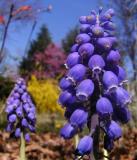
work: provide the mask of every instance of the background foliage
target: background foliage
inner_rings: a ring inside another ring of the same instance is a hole
[[[52,79],[39,80],[34,76],[32,76],[30,80],[28,82],[28,90],[32,96],[33,99],[36,105],[37,109],[39,113],[43,112],[48,113],[63,113],[63,111],[61,107],[59,106],[58,102],[59,88],[57,86],[57,81]]]

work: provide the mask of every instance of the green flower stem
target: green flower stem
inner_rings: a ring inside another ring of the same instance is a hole
[[[28,160],[26,159],[25,150],[25,141],[23,133],[21,133],[20,146],[20,160]]]
[[[104,153],[104,160],[108,160],[109,159],[105,157],[108,157],[108,153],[107,150],[104,149],[103,151]]]
[[[79,146],[78,145],[79,139],[79,135],[77,133],[75,136],[75,147]]]

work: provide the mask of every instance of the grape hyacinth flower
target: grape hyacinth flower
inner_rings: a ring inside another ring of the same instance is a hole
[[[29,132],[35,132],[36,116],[36,112],[35,105],[34,105],[28,92],[27,91],[26,83],[25,83],[24,79],[20,78],[17,81],[6,102],[6,106],[5,111],[7,114],[7,120],[8,122],[6,130],[11,133],[11,136],[15,138],[20,138],[21,140],[21,156],[25,155],[24,144],[25,144],[24,140],[24,138],[26,142],[30,142],[30,137]]]
[[[127,123],[131,118],[131,114],[128,107],[131,101],[131,96],[125,88],[123,84],[127,82],[125,70],[120,66],[120,62],[121,58],[119,51],[116,47],[117,39],[114,35],[115,25],[111,18],[114,16],[114,10],[110,9],[103,13],[103,9],[101,7],[98,13],[91,11],[90,15],[86,16],[81,16],[79,20],[80,24],[80,29],[79,33],[76,37],[75,43],[70,50],[71,53],[68,56],[66,63],[68,67],[68,70],[66,74],[61,80],[59,84],[62,91],[59,97],[59,103],[64,107],[65,111],[65,116],[69,122],[61,129],[60,135],[66,139],[69,139],[83,131],[87,125],[89,130],[89,134],[80,139],[75,152],[76,157],[81,158],[85,155],[89,155],[91,157],[88,159],[92,159],[90,154],[94,155],[95,159],[100,159],[99,152],[99,145],[95,145],[102,139],[99,137],[103,137],[104,148],[108,151],[112,151],[114,145],[114,141],[118,140],[122,135],[122,130],[119,124]],[[101,133],[104,136],[100,136]],[[14,122],[15,117],[13,117]],[[99,140],[96,142],[97,138]]]

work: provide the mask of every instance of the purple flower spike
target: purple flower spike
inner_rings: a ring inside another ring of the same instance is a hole
[[[83,33],[79,34],[76,38],[76,42],[79,44],[88,43],[91,39],[89,35],[85,33]]]
[[[100,73],[103,68],[104,68],[105,64],[104,60],[103,60],[102,56],[98,55],[93,55],[90,59],[88,63],[89,68],[94,72]]]
[[[79,45],[78,44],[74,44],[71,49],[71,52],[77,52],[79,47]]]
[[[90,29],[90,25],[88,24],[82,24],[80,27],[80,32],[83,33],[89,33]]]
[[[109,115],[113,113],[113,108],[111,102],[109,101],[110,100],[104,97],[101,97],[97,102],[96,106],[96,110],[99,115],[100,117],[101,115],[101,117],[109,114]]]
[[[72,114],[70,118],[70,123],[75,126],[78,126],[80,128],[84,128],[82,127],[86,124],[88,116],[88,112],[84,111],[86,110],[80,109],[76,109]]]
[[[86,74],[86,70],[87,70],[85,66],[81,64],[78,64],[76,65],[70,69],[67,75],[67,76],[70,81],[72,81],[73,85],[74,84],[77,82],[79,82],[83,80]]]
[[[121,57],[118,51],[111,50],[107,57],[107,61],[110,62],[116,63],[117,64],[120,60]]]
[[[72,45],[71,51],[68,57],[66,62],[67,66],[67,72],[61,80],[59,84],[62,91],[59,97],[59,102],[63,107],[65,111],[64,115],[68,122],[61,130],[61,136],[67,139],[72,138],[76,134],[81,133],[86,126],[89,132],[89,136],[86,136],[81,139],[77,147],[75,154],[75,159],[82,159],[85,154],[89,155],[92,150],[92,148],[96,149],[96,142],[99,137],[98,131],[99,127],[104,133],[104,148],[109,151],[113,150],[114,141],[120,137],[121,137],[122,133],[120,126],[115,122],[126,123],[131,119],[131,115],[129,110],[127,106],[131,101],[131,97],[128,92],[124,89],[126,85],[124,84],[127,82],[126,78],[126,74],[123,68],[119,66],[119,64],[121,57],[116,45],[118,44],[118,40],[114,34],[115,29],[115,25],[112,20],[112,18],[114,15],[114,10],[110,9],[104,12],[101,6],[97,12],[92,10],[89,16],[81,16],[79,20],[80,22],[80,29],[79,34],[75,37],[76,44]]]
[[[107,151],[111,151],[113,149],[114,143],[113,138],[112,140],[109,136],[105,135],[104,138],[104,147]]]
[[[77,132],[77,129],[72,126],[72,125],[68,123],[66,124],[65,124],[63,128],[62,128],[60,133],[61,137],[66,138],[64,139],[69,139],[73,137]]]
[[[68,55],[70,56],[67,57],[66,64],[67,68],[71,68],[77,64],[80,64],[81,62],[81,58],[79,54],[77,53],[79,52],[74,52]]]
[[[29,97],[29,92],[28,94],[27,89],[25,81],[21,78],[19,78],[16,83],[8,98],[6,103],[6,107],[5,111],[7,114],[7,121],[8,119],[7,129],[5,129],[17,138],[20,138],[22,132],[24,136],[30,130],[32,133],[33,131],[29,129],[30,124],[32,127],[30,128],[35,128],[36,118],[35,106],[32,101],[30,95]]]
[[[63,106],[70,104],[72,104],[76,102],[76,98],[75,97],[72,93],[68,91],[65,91],[61,93],[59,99],[59,104],[61,104]]]
[[[103,83],[105,87],[108,91],[112,91],[111,90],[113,91],[113,89],[116,89],[118,84],[118,79],[116,75],[112,72],[110,71],[106,71],[103,76]]]
[[[81,155],[81,156],[85,155],[90,154],[91,150],[92,152],[93,146],[93,141],[92,137],[88,136],[84,136],[80,141],[77,147],[76,152],[77,155]]]
[[[118,125],[119,124],[114,121],[110,121],[112,122],[107,126],[106,130],[107,134],[109,137],[110,138],[114,140],[115,140],[121,137],[122,135],[122,130],[120,126]]]
[[[72,83],[67,79],[66,78],[62,78],[60,81],[59,85],[62,90],[70,89],[72,87]]]
[[[94,46],[93,45],[89,43],[86,43],[80,46],[78,51],[81,56],[86,57],[91,57],[94,51]]]
[[[77,86],[76,93],[77,98],[81,101],[84,101],[88,100],[88,99],[92,94],[94,90],[94,83],[91,81],[93,80],[87,79],[85,80],[84,80]]]
[[[92,33],[94,37],[102,37],[104,35],[104,31],[103,28],[97,25],[95,27],[94,25],[91,29]]]

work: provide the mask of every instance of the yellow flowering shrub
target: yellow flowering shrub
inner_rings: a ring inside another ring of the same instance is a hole
[[[53,79],[38,80],[35,76],[32,76],[28,83],[28,90],[30,93],[36,105],[37,109],[37,110],[39,113],[44,112],[48,113],[46,112],[54,113],[56,112],[63,113],[63,109],[61,107],[58,103],[58,101],[59,89],[57,85],[57,81]]]

